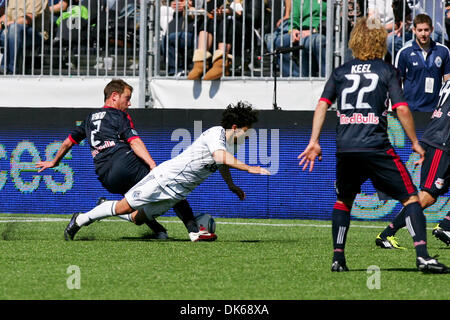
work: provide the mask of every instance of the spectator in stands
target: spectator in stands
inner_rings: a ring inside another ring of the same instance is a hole
[[[0,17],[4,15],[5,11],[6,0],[0,0]]]
[[[387,39],[388,43],[388,52],[395,60],[395,56],[407,41],[411,40],[413,35],[412,30],[412,11],[408,3],[404,0],[393,0],[392,5],[393,12],[394,16],[394,26],[393,31],[389,34]]]
[[[194,15],[188,13],[194,9],[191,0],[188,1],[184,0],[174,0],[169,4],[173,11],[173,16],[168,26],[168,36],[164,36],[161,46],[162,54],[168,58],[168,76],[179,75],[184,75],[184,70],[183,66],[185,59],[189,59],[188,53],[194,48],[194,26],[195,20]],[[186,48],[188,52],[184,52]]]
[[[413,29],[416,39],[407,43],[399,52],[395,61],[395,65],[400,72],[404,85],[404,92],[407,103],[412,111],[432,112],[437,104],[439,97],[439,93],[442,83],[442,79],[446,80],[450,79],[450,54],[449,49],[445,46],[432,40],[431,35],[433,31],[432,19],[427,14],[419,14],[414,18],[413,25]]]
[[[291,18],[287,20],[275,31],[274,44],[275,49],[282,47],[287,47],[299,45],[304,47],[300,54],[301,70],[301,74],[303,77],[319,75],[325,77],[325,62],[326,32],[325,28],[326,14],[326,3],[318,0],[293,0],[292,5],[292,13]],[[289,76],[298,77],[300,74],[300,67],[296,60],[291,58],[291,54],[282,54],[280,58],[281,72],[281,76]]]
[[[449,35],[450,33],[450,0],[446,0],[445,15],[445,26],[446,34]],[[446,44],[450,49],[450,43],[448,39],[446,39]]]
[[[396,52],[398,52],[405,42],[411,39],[412,35],[408,33],[408,29],[407,24],[403,24],[402,21],[396,21],[393,8],[393,0],[368,0],[368,17],[374,16],[380,19],[381,22],[384,26],[388,33],[387,42],[388,55],[385,58],[386,61],[390,61],[393,63],[395,56]],[[403,41],[403,28],[405,28],[405,38]],[[400,0],[402,3],[403,5],[403,0]]]
[[[56,25],[57,18],[62,15],[62,13],[66,11],[69,7],[70,5],[74,6],[79,4],[80,0],[49,0],[48,5],[48,9],[51,22],[55,25]]]
[[[194,65],[187,78],[194,81],[202,78],[205,62],[207,71],[203,79],[206,80],[214,80],[223,77],[223,70],[225,70],[225,75],[230,75],[230,70],[232,57],[229,53],[231,49],[231,44],[233,39],[242,39],[242,14],[243,8],[240,0],[234,0],[228,7],[227,3],[221,0],[206,0],[207,19],[202,21],[201,25],[197,26],[197,30],[201,30],[198,36],[198,42],[197,49],[194,51],[193,58]],[[218,43],[213,55],[209,51],[213,46],[214,37]],[[212,66],[210,70],[207,62],[212,56]],[[240,43],[240,41],[236,41],[236,44]]]
[[[161,39],[166,35],[168,28],[169,24],[172,20],[174,15],[174,9],[170,6],[168,5],[166,0],[162,0],[161,2],[160,11],[160,21]]]
[[[264,39],[267,49],[269,52],[273,51],[275,37],[277,37],[282,29],[284,24],[287,33],[288,31],[289,33],[288,24],[290,18],[291,8],[291,0],[285,0],[273,3],[273,8],[270,8],[273,15],[274,25],[270,25],[269,23],[266,23],[266,26]]]
[[[47,0],[38,1],[34,0],[15,1],[13,0],[8,2],[6,13],[0,19],[0,46],[5,48],[0,68],[0,74],[5,72],[8,74],[12,74],[16,72],[16,66],[22,61],[23,46],[31,47],[34,38],[34,44],[39,45],[41,41],[41,21],[44,10],[47,6]],[[35,28],[32,27],[34,23]],[[24,37],[24,31],[26,35]]]
[[[347,27],[347,33],[348,31],[347,38],[349,39],[351,35],[351,32],[357,21],[360,18],[367,15],[368,0],[348,0],[348,4]],[[353,57],[351,49],[347,47],[346,50],[345,55],[343,58],[344,62],[350,61]]]
[[[48,6],[50,11],[56,14],[66,11],[69,5],[70,0],[49,0]],[[72,0],[73,3],[78,2],[77,0]]]

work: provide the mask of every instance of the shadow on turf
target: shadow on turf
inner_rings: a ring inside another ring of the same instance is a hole
[[[120,241],[124,240],[129,241],[145,241],[152,240],[150,241],[169,242],[190,242],[190,238],[182,238],[184,239],[177,238],[173,238],[169,237],[168,239],[157,239],[151,236],[144,235],[146,236],[136,237],[122,237],[116,240],[116,241]],[[299,241],[295,240],[242,240],[220,240],[221,243],[261,243],[276,242],[280,242],[284,243],[293,242],[297,243]],[[215,241],[202,241],[205,242],[217,242]]]
[[[12,222],[13,223],[9,222],[5,224],[5,228],[2,232],[0,237],[1,237],[2,240],[7,240],[5,241],[12,240],[16,240],[15,233],[18,229],[18,225],[16,223]]]
[[[401,272],[413,272],[417,273],[418,272],[417,268],[380,268],[380,271],[384,271]],[[367,272],[367,269],[350,269],[349,272]]]

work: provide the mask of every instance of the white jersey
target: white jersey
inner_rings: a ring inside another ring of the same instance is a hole
[[[220,165],[216,163],[213,157],[213,153],[218,150],[225,150],[233,154],[233,146],[226,143],[226,132],[224,128],[220,126],[215,126],[202,133],[187,149],[177,156],[170,160],[163,162],[151,171],[159,185],[168,193],[173,197],[180,199],[184,198],[208,177],[217,170]]]

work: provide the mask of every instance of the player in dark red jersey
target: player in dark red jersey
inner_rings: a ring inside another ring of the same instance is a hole
[[[389,98],[407,135],[412,142],[412,149],[421,155],[419,162],[423,161],[424,151],[417,139],[412,115],[403,97],[399,76],[395,68],[382,60],[387,51],[386,44],[387,32],[376,18],[361,18],[352,30],[349,46],[356,58],[334,70],[326,84],[314,114],[312,132],[309,144],[299,156],[301,166],[312,171],[317,157],[321,161],[322,155],[319,138],[328,107],[336,100],[338,109],[337,142],[336,186],[337,200],[332,211],[332,231],[334,252],[331,271],[348,271],[344,252],[350,221],[350,212],[356,195],[360,192],[362,184],[369,178],[377,189],[400,201],[405,206],[406,218],[409,222],[409,230],[413,239],[417,255],[416,264],[419,270],[434,272],[447,272],[447,267],[429,256],[426,243],[425,217],[419,202],[416,189],[406,168],[389,142],[387,131],[388,100]]]
[[[441,88],[439,101],[432,115],[431,120],[426,129],[421,139],[421,143],[425,150],[425,158],[421,168],[421,176],[419,197],[421,205],[423,209],[427,208],[434,204],[439,196],[443,195],[448,192],[450,184],[450,101],[449,97],[450,93],[450,80],[447,80]],[[398,244],[394,236],[397,231],[406,225],[405,218],[405,213],[403,208],[396,217],[376,239],[376,244],[382,248],[399,248]],[[449,245],[450,243],[450,210],[442,221],[433,229],[432,234],[440,240]]]
[[[123,195],[149,173],[156,165],[142,140],[141,140],[127,111],[129,107],[133,88],[122,80],[117,79],[107,84],[104,90],[105,103],[104,107],[89,114],[80,126],[77,126],[61,145],[53,160],[37,162],[36,167],[40,168],[39,172],[57,166],[66,153],[76,144],[87,138],[94,161],[95,169],[98,178],[104,187],[111,193]],[[187,200],[181,200],[173,208],[176,213],[185,224],[189,232],[199,233],[192,210]],[[119,216],[138,225],[145,223],[154,231],[158,238],[162,239],[167,238],[166,229],[155,220],[148,219],[140,220],[136,218],[137,211],[129,215]],[[65,232],[65,240],[72,240],[70,235]],[[142,217],[146,215],[137,215]]]

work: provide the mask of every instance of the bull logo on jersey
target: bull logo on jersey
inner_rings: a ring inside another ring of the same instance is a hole
[[[438,109],[433,112],[431,119],[432,117],[432,119],[435,118],[441,118],[443,114],[441,108]]]
[[[444,180],[442,178],[438,178],[435,182],[435,184],[436,188],[440,190],[441,189],[444,187]]]

